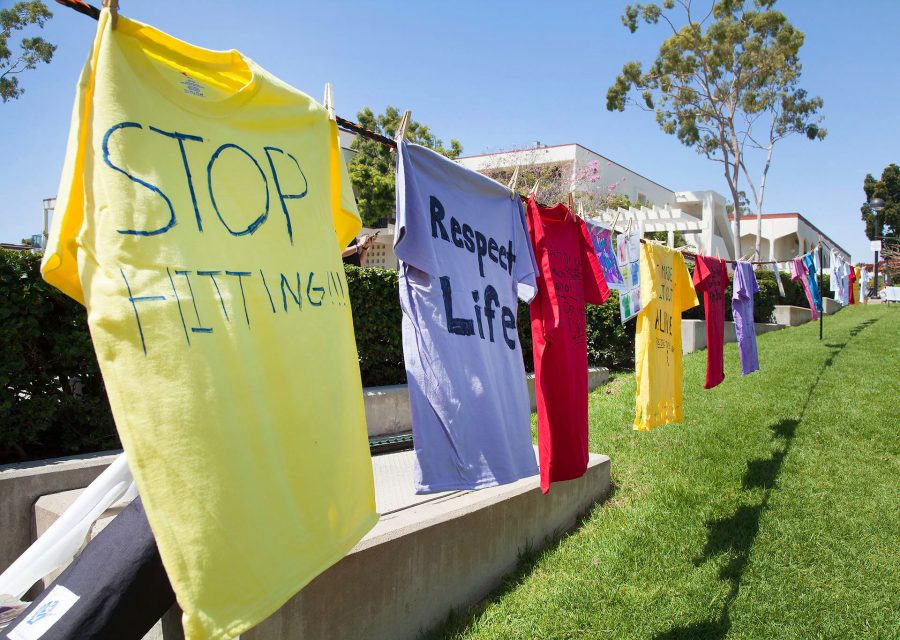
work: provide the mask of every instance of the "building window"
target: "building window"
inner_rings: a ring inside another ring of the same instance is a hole
[[[637,204],[642,206],[647,205],[649,201],[645,193],[637,192],[636,198],[636,202]]]

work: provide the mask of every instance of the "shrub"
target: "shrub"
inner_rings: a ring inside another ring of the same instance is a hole
[[[791,282],[788,275],[782,274],[782,282],[785,289],[786,297],[782,298],[779,293],[774,273],[769,268],[755,271],[756,277],[760,290],[755,296],[754,303],[754,321],[758,323],[768,323],[773,321],[774,306],[785,304],[793,304],[796,296],[795,288],[800,287],[800,295],[803,299],[804,305],[808,307],[800,282]],[[683,314],[684,319],[705,319],[704,296],[698,292],[699,305]],[[725,293],[725,321],[733,321],[733,317],[731,301],[733,293],[733,286],[730,281]]]
[[[0,462],[42,458],[115,448],[120,446],[82,307],[43,281],[39,274],[40,256],[32,253],[0,250],[0,350],[3,359],[0,376]],[[355,335],[363,386],[406,383],[403,353],[397,271],[374,268],[345,267],[353,314]],[[622,325],[615,291],[605,305],[586,307],[588,363],[616,369],[630,369],[634,362],[634,322]],[[526,371],[534,371],[529,308],[519,301],[517,323]]]
[[[622,325],[620,313],[618,291],[611,291],[610,297],[602,306],[588,305],[586,310],[587,322],[587,347],[589,364],[607,367],[612,370],[633,369],[635,353],[635,328],[636,320],[631,320]]]
[[[83,307],[43,281],[39,274],[40,256],[32,253],[0,250],[0,407],[0,462],[46,457],[115,448],[119,445],[99,368],[90,339]]]
[[[406,379],[402,347],[401,326],[401,313],[398,294],[398,273],[392,270],[377,268],[361,268],[345,264],[345,270],[351,302],[356,343],[359,354],[360,369],[363,387],[405,383]]]

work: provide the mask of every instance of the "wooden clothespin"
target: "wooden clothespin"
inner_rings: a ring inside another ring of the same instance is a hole
[[[336,120],[336,113],[334,105],[333,92],[333,88],[331,83],[326,83],[325,86],[324,93],[323,104],[331,120]]]
[[[103,0],[102,5],[103,7],[108,9],[110,14],[110,24],[112,29],[116,29],[117,25],[118,11],[118,0]]]
[[[617,208],[611,227],[611,231],[615,232],[617,228],[616,226],[620,215],[620,212]]]
[[[574,222],[575,219],[573,195],[571,191],[569,191],[567,200],[568,202],[568,210]]]
[[[533,196],[535,200],[537,200],[540,182],[540,178],[537,178],[532,188],[529,193],[529,195]]]
[[[579,200],[577,204],[578,204],[577,211],[578,216],[583,220],[585,219],[584,213],[583,202],[582,200]]]
[[[411,117],[411,110],[406,110],[403,115],[397,129],[395,139],[397,142],[401,142],[405,139],[406,131],[410,121]]]
[[[717,259],[721,259],[720,257],[720,253],[718,245],[715,250],[715,256]]]
[[[508,184],[508,187],[515,192],[519,176],[520,166],[521,165],[517,164],[512,175]]]

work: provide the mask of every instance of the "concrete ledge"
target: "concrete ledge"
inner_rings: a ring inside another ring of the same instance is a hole
[[[682,350],[685,355],[707,347],[705,328],[705,320],[684,319],[682,323]],[[755,323],[756,336],[785,328],[784,325],[776,323]],[[737,342],[735,323],[725,321],[724,326],[724,343]]]
[[[5,570],[36,538],[32,515],[34,506],[39,497],[49,494],[86,487],[114,460],[119,451],[112,451],[23,463],[13,463],[0,466],[0,522],[2,526],[0,533],[0,571]]]
[[[811,321],[811,313],[810,309],[806,308],[788,305],[776,305],[774,312],[776,322],[781,325],[790,326],[798,326],[807,322]]]
[[[407,385],[388,385],[390,386],[370,387],[364,389],[364,395],[368,434],[371,437],[395,435],[411,431],[412,427]],[[590,367],[588,371],[588,386],[589,392],[605,383],[609,377],[609,370],[603,367]],[[532,412],[536,411],[536,398],[534,388],[534,374],[528,374],[527,379]]]
[[[503,576],[515,570],[522,551],[541,548],[573,526],[579,516],[608,494],[610,462],[607,456],[591,454],[588,473],[579,479],[553,485],[548,495],[541,495],[537,476],[509,485],[473,492],[455,493],[383,516],[381,522],[342,560],[318,577],[271,617],[240,637],[244,640],[273,640],[285,638],[315,638],[384,640],[413,639],[444,621],[450,611],[473,605],[499,585]]]
[[[691,319],[682,319],[681,333],[682,337],[682,347],[683,355],[707,348],[707,344],[705,328],[705,320]]]
[[[36,538],[34,505],[39,497],[86,487],[108,466],[121,451],[106,452],[24,463],[0,465],[0,572],[6,569]],[[369,437],[401,434],[412,430],[407,385],[364,388],[364,398]],[[605,367],[588,369],[589,391],[599,387],[609,379],[609,372]],[[534,392],[534,375],[529,375],[528,382],[532,411],[537,410]]]
[[[826,315],[833,315],[839,311],[844,307],[841,303],[834,299],[826,297],[823,297],[823,308]]]
[[[414,639],[442,622],[451,611],[475,604],[499,585],[503,577],[516,569],[521,552],[541,548],[570,529],[581,515],[607,495],[610,487],[610,458],[590,453],[588,472],[582,478],[553,484],[548,495],[541,494],[538,475],[510,484],[477,491],[460,491],[418,496],[412,493],[412,451],[374,457],[376,501],[382,519],[343,559],[320,575],[272,616],[240,637],[244,640],[280,640],[284,638],[312,638],[385,640]],[[75,499],[80,491],[70,491],[38,500],[36,517],[42,528],[49,527]],[[176,606],[146,635],[145,640],[183,640]],[[93,528],[91,538],[116,514],[111,508]]]

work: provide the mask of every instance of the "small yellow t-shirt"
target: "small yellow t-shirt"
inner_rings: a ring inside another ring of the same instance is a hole
[[[219,52],[197,48],[123,16],[112,31],[107,10],[102,12],[93,48],[79,85],[56,212],[42,268],[45,279],[84,304],[115,420],[167,572],[181,606],[187,639],[234,637],[264,619],[323,570],[341,558],[376,522],[373,481],[349,299],[340,252],[361,227],[333,122],[322,107],[235,51]]]
[[[696,293],[681,253],[652,243],[646,243],[641,245],[640,273],[642,308],[637,319],[635,352],[637,381],[635,430],[648,431],[662,424],[677,423],[683,421],[682,398],[683,365],[682,360],[681,313],[699,304]]]

